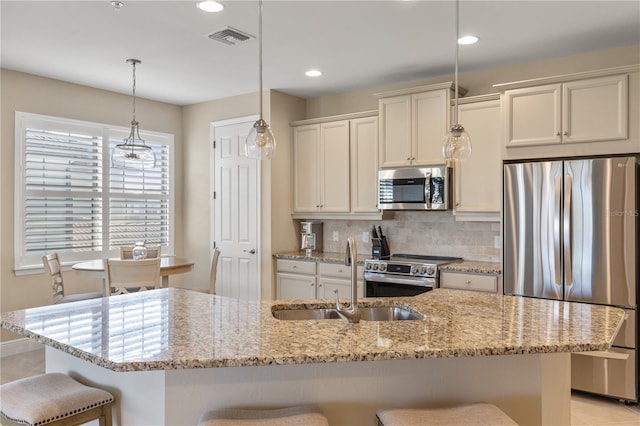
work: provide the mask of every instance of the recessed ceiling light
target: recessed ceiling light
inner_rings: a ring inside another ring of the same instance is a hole
[[[322,75],[322,72],[318,70],[310,70],[305,72],[305,75],[311,77],[317,77]]]
[[[197,2],[197,7],[202,10],[208,12],[219,12],[223,10],[224,8],[223,4],[219,3],[220,2],[209,0],[205,0],[207,1],[202,1],[198,3]]]
[[[471,35],[465,35],[467,36],[463,36],[458,39],[458,44],[463,45],[467,45],[474,44],[479,41],[478,37]]]

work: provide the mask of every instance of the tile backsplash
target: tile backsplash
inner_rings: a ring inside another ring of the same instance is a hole
[[[384,234],[388,238],[391,253],[404,253],[461,257],[467,260],[495,262],[500,262],[500,249],[494,247],[496,237],[500,237],[500,222],[478,222],[456,221],[451,212],[423,212],[403,211],[396,212],[393,219],[378,221],[344,220],[323,220],[323,251],[328,252],[343,252],[346,240],[350,236],[356,239],[358,254],[367,255],[371,253],[371,241],[363,242],[362,234],[371,230],[372,226],[381,226]],[[339,242],[333,240],[334,232],[338,233]]]

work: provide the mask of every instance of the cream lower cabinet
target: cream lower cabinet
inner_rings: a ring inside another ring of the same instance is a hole
[[[293,127],[294,150],[293,165],[293,183],[293,212],[350,212],[350,173],[349,119],[332,122]]]
[[[475,291],[490,292],[494,293],[498,291],[498,277],[494,275],[478,274],[442,271],[440,272],[440,287],[443,288],[467,290]]]
[[[340,264],[318,262],[318,286],[317,297],[321,299],[332,299],[335,297],[333,292],[335,288],[338,290],[338,294],[341,299],[349,299],[351,296],[351,267]],[[359,298],[364,297],[363,266],[357,266],[357,293]]]
[[[380,167],[416,166],[443,163],[441,148],[442,139],[448,130],[449,122],[449,105],[451,97],[451,88],[449,83],[435,87],[424,86],[422,92],[403,95],[386,97],[386,94],[379,94],[379,112],[380,126],[379,155]]]
[[[469,134],[472,142],[472,153],[471,158],[454,166],[455,177],[454,181],[455,199],[454,213],[456,220],[495,221],[500,221],[502,174],[501,149],[501,106],[499,95],[483,96],[463,99],[459,105],[459,123],[463,125]]]
[[[334,289],[338,289],[340,299],[347,299],[351,296],[350,273],[350,267],[339,264],[331,263],[277,259],[276,287],[276,299],[334,299]],[[358,266],[358,297],[364,297],[364,282],[362,276],[362,266]]]
[[[276,299],[314,299],[316,296],[316,262],[308,261],[297,261],[282,259],[277,259],[276,290]]]
[[[505,131],[507,148],[512,147],[534,145],[563,144],[604,141],[623,140],[628,138],[628,74],[621,74],[511,90],[507,90],[504,95]]]

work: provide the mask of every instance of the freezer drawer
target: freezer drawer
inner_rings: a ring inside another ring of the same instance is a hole
[[[637,402],[638,398],[636,386],[636,350],[612,348],[608,352],[578,353],[572,354],[571,364],[572,374],[571,378],[573,389],[594,393],[616,398]]]

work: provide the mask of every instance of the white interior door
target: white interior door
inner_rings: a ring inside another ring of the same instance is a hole
[[[214,169],[212,187],[213,234],[211,251],[215,246],[221,250],[217,271],[216,288],[216,295],[232,297],[247,300],[260,300],[259,256],[257,252],[259,245],[259,201],[258,194],[259,161],[245,157],[244,149],[245,139],[257,117],[247,117],[239,119],[213,123],[212,127],[213,141],[213,165]]]

